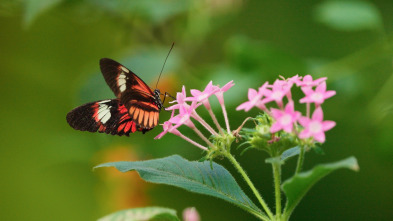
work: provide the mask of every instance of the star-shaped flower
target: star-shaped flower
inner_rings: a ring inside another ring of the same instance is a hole
[[[307,75],[303,77],[303,81],[298,81],[296,82],[297,86],[305,87],[309,87],[310,88],[316,86],[317,86],[321,83],[325,81],[326,81],[327,77],[323,77],[315,80],[314,81],[311,75]]]
[[[255,106],[260,107],[264,107],[262,100],[261,100],[265,92],[266,88],[268,84],[268,82],[267,82],[262,86],[261,86],[257,92],[254,88],[249,88],[248,95],[248,99],[250,100],[243,103],[236,108],[237,111],[245,109],[244,110],[247,112],[252,108]]]
[[[317,86],[314,92],[310,87],[302,87],[302,90],[306,96],[298,101],[301,103],[314,103],[318,106],[322,104],[326,99],[331,97],[335,95],[336,93],[334,90],[326,91],[326,82],[323,82]]]
[[[190,97],[186,98],[186,101],[201,102],[205,107],[209,109],[210,108],[210,104],[208,98],[218,91],[220,89],[218,88],[212,84],[212,82],[211,80],[207,86],[206,86],[204,91],[200,91],[196,89],[194,89],[190,90],[190,91],[193,96],[194,97]]]
[[[264,95],[267,97],[262,100],[264,102],[262,103],[267,103],[271,101],[275,101],[279,107],[282,107],[283,105],[283,98],[290,93],[291,88],[293,84],[284,80],[281,80],[277,79],[273,84],[271,87],[272,89],[271,91],[267,89],[264,91]]]
[[[154,138],[155,139],[161,139],[165,134],[169,132],[170,133],[172,133],[178,136],[180,135],[180,132],[175,128],[174,127],[172,123],[168,121],[166,121],[165,123],[164,121],[163,127],[163,131]]]
[[[171,106],[165,109],[166,110],[171,110],[180,109],[181,106],[189,106],[186,102],[187,96],[186,98],[186,93],[185,86],[182,87],[182,92],[178,92],[176,95],[176,100],[169,102],[172,103],[178,103],[176,104]]]
[[[294,103],[295,102],[291,101],[285,106],[285,110],[275,109],[276,108],[271,108],[271,112],[273,117],[275,121],[270,129],[270,132],[273,133],[280,131],[282,128],[286,133],[291,133],[293,128],[293,125],[301,115],[300,112],[294,110]]]
[[[334,127],[337,124],[333,121],[323,121],[323,112],[321,107],[317,107],[319,108],[316,108],[313,114],[311,119],[310,119],[306,117],[301,117],[299,118],[299,122],[304,128],[304,130],[299,134],[299,138],[303,139],[306,138],[312,137],[317,141],[321,143],[325,142],[325,131],[327,131]]]

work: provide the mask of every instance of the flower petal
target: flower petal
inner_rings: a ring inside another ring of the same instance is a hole
[[[282,125],[278,122],[277,122],[273,123],[273,124],[270,129],[270,132],[273,133],[280,131],[282,129]]]
[[[323,82],[317,86],[315,90],[317,92],[323,93],[326,92],[326,82]]]
[[[322,122],[322,127],[324,131],[326,131],[331,129],[337,124],[333,121],[326,121]]]
[[[238,106],[236,109],[238,111],[243,109],[247,112],[251,109],[250,105],[251,106],[249,101],[248,101],[246,102],[245,102]]]
[[[317,121],[322,122],[323,120],[323,112],[321,107],[319,107],[315,109],[312,116],[312,119]]]
[[[336,93],[336,91],[331,90],[324,93],[324,99],[330,98],[331,97],[335,95]]]
[[[229,82],[223,86],[220,90],[220,91],[225,92],[233,86],[235,85],[233,82],[233,80]]]
[[[313,135],[313,136],[315,140],[321,143],[325,142],[325,134],[324,132],[320,132]]]
[[[250,101],[256,96],[257,96],[258,93],[255,89],[251,88],[250,88],[248,92],[248,98]]]
[[[307,128],[304,129],[304,130],[300,132],[299,137],[299,138],[303,139],[311,137],[311,134],[309,129]]]
[[[309,124],[310,120],[308,117],[300,116],[298,120],[299,123],[304,127],[305,127]]]
[[[191,89],[190,92],[192,95],[192,96],[197,97],[202,93],[202,92],[196,89]]]

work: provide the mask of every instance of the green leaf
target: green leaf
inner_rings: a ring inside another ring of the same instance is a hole
[[[97,220],[100,221],[179,221],[175,210],[166,208],[158,207],[147,207],[145,208],[140,208],[128,209],[116,212],[99,219]]]
[[[295,147],[289,149],[283,152],[281,156],[281,161],[285,162],[288,159],[294,156],[299,155],[300,151],[300,147],[299,146],[295,146]]]
[[[180,219],[178,217],[174,216],[171,214],[166,213],[163,213],[159,214],[147,220],[150,221],[180,221]]]
[[[287,180],[282,184],[282,188],[287,198],[287,203],[284,212],[285,216],[289,217],[292,212],[297,205],[311,187],[318,181],[330,173],[338,169],[345,168],[353,170],[358,172],[359,167],[357,161],[355,157],[349,157],[349,158],[333,163],[328,164],[324,164],[318,165],[311,170],[306,172],[300,173],[294,176]]]
[[[95,168],[104,167],[115,167],[122,172],[132,171],[136,170],[138,172],[142,179],[149,182],[170,185],[182,188],[189,191],[216,197],[232,203],[254,214],[263,214],[260,210],[245,194],[239,186],[233,177],[225,168],[218,164],[213,162],[211,163],[207,161],[203,162],[189,161],[177,155],[175,155],[164,158],[145,161],[131,162],[115,162],[102,164],[95,167]]]
[[[315,10],[314,16],[316,20],[329,26],[335,29],[345,31],[353,31],[367,29],[374,29],[382,27],[382,21],[380,13],[376,7],[371,3],[363,1],[326,1],[318,6]]]
[[[29,27],[38,16],[53,7],[60,3],[63,0],[25,0],[25,6],[24,23],[25,27]]]

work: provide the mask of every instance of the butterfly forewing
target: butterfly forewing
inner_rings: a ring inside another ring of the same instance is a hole
[[[130,70],[116,61],[106,58],[100,60],[101,70],[106,81],[109,86],[115,94],[120,100],[121,103],[125,105],[132,120],[139,126],[145,129],[150,129],[156,126],[158,123],[160,109],[156,101],[160,101],[145,82]]]
[[[100,65],[101,71],[108,85],[117,97],[120,98],[131,89],[140,91],[154,97],[154,95],[148,85],[134,73],[130,70],[124,66],[117,62],[111,59],[107,58],[102,58],[100,61]]]
[[[140,127],[133,121],[128,113],[128,109],[123,105],[122,105],[118,99],[114,99],[110,100],[105,100],[88,103],[84,105],[78,107],[74,109],[67,114],[67,121],[71,127],[78,130],[85,131],[105,133],[109,134],[122,136],[123,135],[127,136],[131,133],[133,133],[138,130],[145,132],[146,130]]]

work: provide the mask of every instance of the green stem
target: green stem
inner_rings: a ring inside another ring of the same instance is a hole
[[[305,146],[300,146],[300,151],[297,163],[296,172],[295,170],[295,175],[299,173],[301,171],[304,160],[305,152]]]
[[[226,153],[225,155],[227,158],[234,166],[241,175],[251,189],[261,205],[271,220],[273,220],[274,216],[273,214],[260,194],[251,181],[246,173],[240,165],[236,160],[230,153]]]
[[[281,188],[280,190],[281,182],[281,167],[280,163],[272,163],[274,180],[275,191],[276,207],[276,220],[281,220]]]

